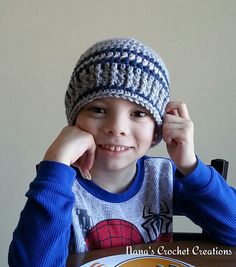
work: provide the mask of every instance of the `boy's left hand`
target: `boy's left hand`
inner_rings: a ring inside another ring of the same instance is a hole
[[[186,175],[192,171],[196,168],[197,161],[194,150],[194,136],[193,138],[194,127],[189,115],[187,107],[185,103],[181,102],[169,102],[166,107],[166,115],[164,119],[163,128],[163,139],[166,143],[168,152],[171,158],[175,164],[177,169],[184,175]]]

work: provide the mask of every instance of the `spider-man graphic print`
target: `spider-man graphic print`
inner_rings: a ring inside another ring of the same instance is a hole
[[[167,204],[163,199],[160,204],[160,211],[161,212],[157,213],[152,209],[152,204],[149,204],[151,203],[145,205],[143,211],[143,217],[145,221],[141,226],[145,229],[148,235],[150,242],[158,242],[162,241],[164,242],[168,242],[172,240],[172,233],[171,229],[172,225],[172,214],[170,211],[170,209]]]
[[[75,203],[72,212],[72,221],[70,247],[72,248],[71,253],[83,252],[96,249],[106,248],[144,243],[164,241],[169,242],[172,236],[172,217],[173,209],[172,205],[173,189],[173,173],[171,164],[167,159],[154,158],[146,158],[140,160],[137,173],[137,182],[132,184],[129,190],[123,194],[112,194],[101,189],[91,181],[75,182],[72,188],[75,196]]]
[[[129,222],[124,220],[116,219],[109,219],[100,222],[87,232],[86,237],[86,244],[88,249],[90,250],[130,245],[140,244],[144,243],[144,239],[136,226]],[[144,228],[148,235],[150,242],[171,241],[172,237],[172,234],[169,230],[170,225],[171,227],[172,219],[169,208],[165,201],[162,201],[160,208],[160,212],[158,213],[153,212],[151,204],[145,204],[143,211],[143,217],[145,221],[141,226]]]
[[[96,225],[87,233],[86,238],[86,243],[89,250],[105,248],[109,248],[119,246],[132,245],[144,243],[142,236],[136,226],[131,223],[124,220],[114,219],[109,219],[100,222]]]

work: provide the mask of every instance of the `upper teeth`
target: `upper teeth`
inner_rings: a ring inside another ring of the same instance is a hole
[[[119,146],[111,145],[105,144],[107,145],[103,145],[100,147],[113,151],[119,151],[117,152],[122,151],[123,151],[129,148],[126,146]]]

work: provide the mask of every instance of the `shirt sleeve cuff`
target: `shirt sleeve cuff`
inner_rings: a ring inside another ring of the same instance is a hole
[[[72,186],[73,183],[76,176],[76,172],[74,169],[67,165],[62,163],[51,161],[42,161],[36,166],[37,171],[37,175],[36,176],[35,181],[41,181],[54,183],[62,185]]]
[[[198,157],[197,160],[197,165],[195,169],[190,173],[184,177],[177,169],[175,175],[179,181],[180,182],[182,183],[186,190],[192,193],[201,190],[210,182],[211,176],[211,172],[210,168],[203,163]]]

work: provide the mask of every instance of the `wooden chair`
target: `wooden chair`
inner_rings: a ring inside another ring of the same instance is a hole
[[[201,240],[205,240],[209,239],[208,235],[203,231],[202,233],[183,232],[179,232],[173,233],[173,240],[176,241],[182,241]],[[215,168],[224,178],[226,180],[227,180],[227,176],[228,170],[229,162],[223,159],[215,159],[211,161],[211,166]],[[180,216],[184,216],[181,214],[174,214],[175,217],[175,215]]]

